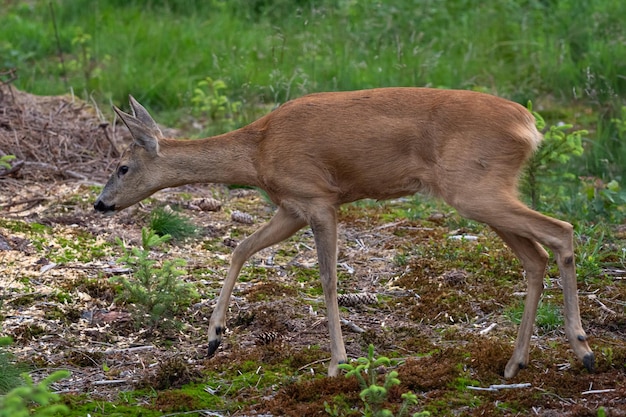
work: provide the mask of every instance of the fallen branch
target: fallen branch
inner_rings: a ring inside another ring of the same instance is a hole
[[[161,417],[170,417],[182,415],[195,414],[199,414],[204,417],[225,417],[225,415],[224,414],[220,414],[214,411],[206,410],[193,410],[191,411],[179,412],[168,414],[161,415]]]
[[[616,312],[608,307],[598,299],[598,297],[594,294],[590,295],[589,294],[588,298],[593,300],[597,303],[599,304],[601,310],[602,310],[610,314],[614,315],[618,314]]]

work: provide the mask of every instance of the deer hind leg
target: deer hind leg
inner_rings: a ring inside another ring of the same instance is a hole
[[[209,323],[209,345],[208,352],[209,356],[213,355],[221,343],[222,335],[226,327],[226,314],[233,289],[243,264],[254,254],[260,250],[282,241],[291,236],[306,225],[306,221],[294,215],[280,206],[273,218],[258,230],[240,243],[233,252],[231,264]]]
[[[347,362],[347,358],[341,330],[339,310],[337,295],[337,217],[336,210],[332,207],[325,207],[312,214],[310,223],[314,234],[319,263],[320,277],[323,289],[327,311],[328,324],[330,336],[331,360],[328,371],[329,376],[338,376],[338,364]]]
[[[554,253],[560,272],[564,298],[565,326],[565,332],[571,347],[577,356],[588,370],[592,371],[594,367],[594,355],[587,342],[587,337],[582,327],[578,301],[577,286],[573,245],[573,229],[571,224],[545,216],[528,208],[509,194],[504,193],[491,195],[478,201],[475,199],[478,194],[467,196],[467,200],[456,199],[458,209],[465,216],[488,224],[502,234],[510,236],[515,235],[517,240],[523,238],[550,248]],[[529,298],[531,295],[531,287],[538,285],[529,282]],[[510,363],[506,368],[511,372],[514,365]],[[537,297],[535,289],[532,297]],[[527,299],[527,308],[531,307]],[[521,349],[516,346],[516,353]],[[517,248],[522,248],[520,243]],[[515,356],[512,360],[519,359]]]
[[[528,283],[528,288],[521,322],[517,337],[513,354],[507,364],[504,372],[505,378],[511,378],[515,376],[519,370],[527,366],[529,359],[530,340],[532,335],[538,306],[543,288],[543,280],[548,260],[548,254],[539,244],[526,238],[494,228],[494,230],[513,251],[520,260],[525,270]]]

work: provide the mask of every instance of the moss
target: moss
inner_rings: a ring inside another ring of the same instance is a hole
[[[257,302],[267,300],[274,298],[294,297],[297,293],[295,289],[287,285],[271,281],[269,282],[262,282],[244,291],[243,294],[252,302]]]

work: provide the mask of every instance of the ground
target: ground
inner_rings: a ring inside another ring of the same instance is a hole
[[[257,190],[232,189],[221,185],[196,185],[161,191],[152,198],[112,217],[103,217],[91,208],[121,144],[118,134],[96,117],[83,117],[83,135],[70,132],[64,138],[64,152],[46,156],[44,146],[25,142],[47,136],[47,146],[60,135],[44,130],[19,136],[22,146],[9,148],[21,160],[42,161],[0,176],[0,332],[15,339],[10,350],[40,378],[57,369],[70,369],[72,376],[54,385],[77,415],[192,415],[242,415],[303,416],[331,415],[332,404],[343,415],[360,415],[359,388],[354,378],[325,376],[330,354],[324,307],[311,232],[306,228],[283,243],[256,254],[244,268],[230,304],[227,333],[215,357],[206,357],[208,321],[234,246],[272,216],[274,208]],[[380,369],[381,377],[397,369],[401,383],[390,391],[387,407],[397,411],[403,392],[412,391],[419,397],[413,412],[428,411],[433,415],[486,415],[597,416],[603,411],[609,416],[626,416],[626,293],[623,270],[605,268],[578,278],[582,318],[598,363],[594,373],[587,372],[566,344],[560,314],[562,298],[557,271],[552,261],[532,346],[529,366],[511,380],[503,380],[503,370],[513,348],[525,287],[521,265],[491,230],[464,220],[442,203],[411,198],[382,203],[365,200],[340,209],[339,277],[344,337],[350,359],[366,356],[369,345],[394,360],[390,367]],[[119,289],[110,279],[130,272],[120,260],[119,238],[129,247],[140,246],[141,232],[154,208],[167,206],[190,219],[200,232],[194,237],[171,242],[150,254],[157,261],[185,259],[184,281],[194,284],[200,297],[179,317],[169,317],[180,326],[145,326],[135,320],[133,305],[118,301]],[[20,97],[18,106],[4,94],[5,109],[35,108],[32,96]],[[198,209],[198,198],[217,200],[221,208]],[[615,226],[616,248],[625,245],[626,233]],[[75,108],[62,97],[52,110]],[[481,390],[497,384],[508,384],[504,389]],[[243,223],[233,212],[249,214]],[[7,122],[0,118],[0,126],[8,132]],[[9,127],[22,134],[17,122]]]

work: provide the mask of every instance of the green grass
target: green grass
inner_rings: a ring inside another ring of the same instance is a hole
[[[559,307],[552,303],[543,300],[539,302],[535,324],[536,324],[538,329],[545,333],[555,330],[563,326],[564,321]],[[524,302],[521,301],[504,312],[506,315],[513,323],[517,324],[521,323],[521,320],[524,308]]]
[[[151,229],[160,236],[168,235],[175,240],[181,240],[186,238],[195,236],[198,232],[196,227],[189,218],[172,210],[161,207],[157,207],[150,213],[149,228]]]
[[[21,76],[18,84],[26,89],[66,93],[68,84],[78,92],[95,92],[119,101],[131,90],[154,107],[170,107],[187,101],[193,84],[207,76],[226,80],[238,96],[258,96],[275,103],[308,91],[363,88],[387,85],[423,85],[488,89],[523,101],[544,92],[571,99],[574,87],[579,98],[606,99],[625,91],[624,71],[626,47],[620,40],[626,32],[618,16],[626,15],[626,4],[609,0],[593,0],[581,5],[574,0],[556,2],[518,1],[478,4],[467,1],[407,1],[388,4],[375,1],[307,1],[287,2],[283,0],[247,1],[99,1],[80,0],[71,2],[52,2],[65,70],[61,66],[49,2],[39,1],[7,7],[2,16],[3,66],[18,66]]]

